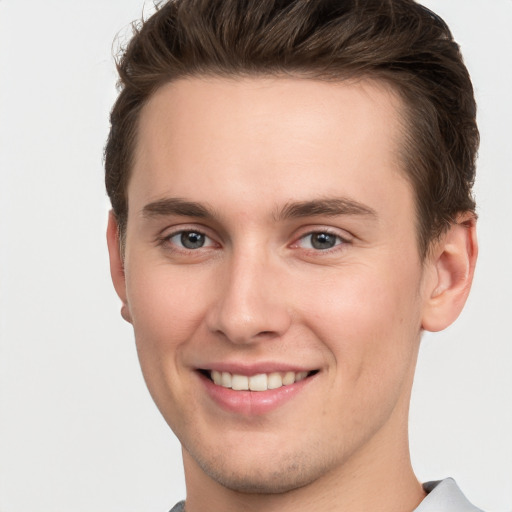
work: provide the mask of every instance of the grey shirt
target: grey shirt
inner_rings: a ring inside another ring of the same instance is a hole
[[[464,495],[451,477],[441,481],[423,483],[424,490],[428,493],[426,497],[418,507],[412,512],[483,512],[471,504]],[[185,512],[185,502],[181,501],[172,508],[171,512]]]
[[[441,481],[424,483],[423,487],[428,494],[421,504],[416,508],[414,512],[482,512],[480,509],[472,505],[467,499],[451,477]]]

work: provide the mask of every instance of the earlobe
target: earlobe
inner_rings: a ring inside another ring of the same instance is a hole
[[[119,232],[118,224],[115,217],[114,213],[110,210],[107,229],[107,241],[110,263],[110,269],[112,281],[117,294],[122,302],[121,315],[128,323],[132,321],[126,295],[126,285],[123,258],[121,252]]]
[[[462,310],[470,291],[474,273],[478,250],[476,231],[476,219],[473,213],[468,212],[460,215],[458,219],[436,244],[430,256],[428,264],[431,268],[427,279],[425,292],[425,301],[422,319],[422,328],[433,332],[443,330],[456,320]]]

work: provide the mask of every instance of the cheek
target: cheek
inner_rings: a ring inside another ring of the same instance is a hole
[[[315,311],[314,315],[309,316],[309,328],[315,331],[334,357],[337,370],[337,379],[349,380],[354,383],[370,379],[377,387],[381,381],[397,378],[409,367],[415,352],[421,324],[421,311],[418,290],[418,274],[414,268],[391,271],[392,267],[385,269],[381,267],[362,266],[340,274],[322,288],[328,292],[316,297],[309,297],[304,310]]]
[[[172,272],[171,267],[164,264],[154,265],[137,265],[134,261],[131,266],[132,272],[127,274],[127,294],[138,350],[142,353],[159,358],[166,352],[176,351],[179,346],[188,339],[200,323],[204,315],[204,306],[208,300],[200,284],[203,280],[194,271],[186,272]]]
[[[317,333],[333,356],[334,361],[330,383],[332,391],[323,411],[334,411],[340,428],[348,432],[366,432],[387,421],[394,411],[406,409],[414,371],[418,346],[420,321],[417,311],[417,300],[411,294],[407,295],[397,281],[394,288],[388,282],[368,279],[369,273],[364,278],[347,280],[337,288],[342,294],[334,294],[325,302],[324,321],[316,323]],[[419,319],[411,320],[413,315]]]
[[[188,342],[201,324],[204,299],[198,291],[197,280],[189,275],[181,276],[175,272],[171,272],[169,265],[138,265],[132,260],[130,268],[131,272],[127,273],[127,294],[140,366],[150,394],[172,429],[178,428],[180,422],[178,411],[186,404],[193,404],[194,400],[188,382],[187,368],[184,364],[183,352]]]

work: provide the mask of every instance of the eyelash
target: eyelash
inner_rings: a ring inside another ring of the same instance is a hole
[[[202,249],[208,249],[219,245],[209,236],[200,229],[181,229],[156,239],[159,246],[168,246],[172,251],[190,254]],[[328,229],[320,229],[310,231],[302,235],[293,242],[290,247],[294,249],[301,248],[310,253],[320,254],[321,253],[328,254],[334,251],[342,250],[345,245],[350,244],[350,240]],[[183,247],[183,235],[190,235],[195,234],[205,238],[205,245],[201,245],[195,248]],[[328,247],[322,249],[314,246],[312,239],[313,235],[325,235],[327,238],[334,237],[334,246]],[[309,238],[311,247],[301,247],[301,242]],[[175,237],[181,237],[181,246],[178,241],[172,242]]]
[[[184,252],[189,253],[197,251],[199,249],[212,247],[216,245],[212,238],[205,233],[201,230],[197,229],[180,229],[180,230],[173,232],[161,237],[157,239],[158,245],[169,245],[173,251]],[[189,235],[194,234],[204,238],[207,245],[202,245],[196,248],[188,248],[183,246],[183,244],[180,246],[177,242],[173,242],[173,239],[180,236],[183,243],[183,236],[188,234]]]
[[[314,244],[312,236],[318,235],[323,235],[327,237],[325,238],[331,237],[335,238],[333,247],[327,247],[322,249],[313,247],[301,247],[305,250],[309,252],[320,253],[328,254],[334,251],[342,250],[344,246],[350,243],[350,240],[328,229],[320,229],[316,230],[313,230],[300,236],[297,241],[292,244],[292,248],[301,248],[300,242],[309,239],[310,241],[310,245]]]

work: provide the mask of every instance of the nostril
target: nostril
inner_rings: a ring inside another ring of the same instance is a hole
[[[278,336],[278,333],[268,330],[266,331],[262,331],[257,334],[257,336],[262,337],[269,337]]]

